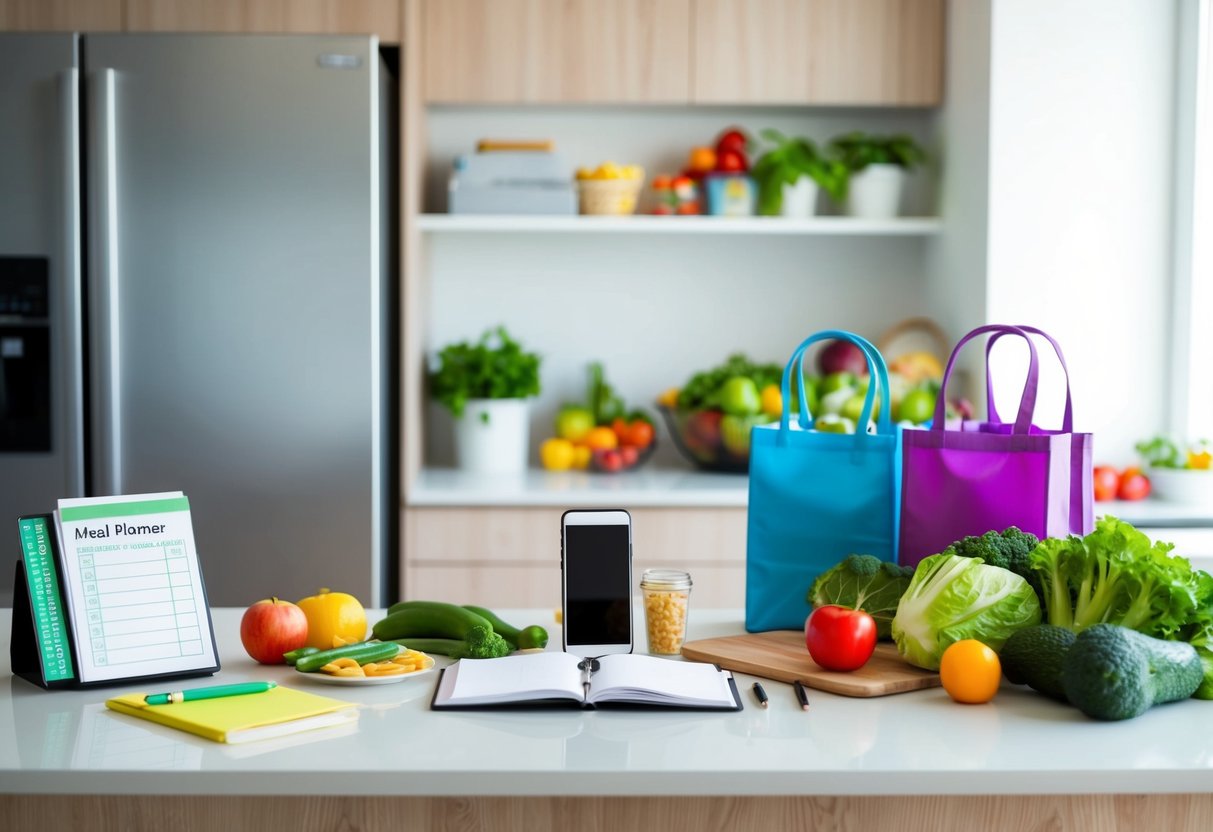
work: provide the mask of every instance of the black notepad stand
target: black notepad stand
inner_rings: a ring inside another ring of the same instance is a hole
[[[66,574],[52,514],[17,518],[22,535],[29,533],[28,524],[37,524],[39,538],[36,552],[28,552],[23,537],[14,575],[12,623],[10,641],[11,666],[14,674],[38,686],[48,690],[111,686],[152,679],[189,678],[212,675],[220,669],[209,612],[203,599],[199,616],[205,620],[205,632],[212,645],[213,665],[163,673],[138,673],[94,681],[81,681],[78,659],[79,637],[64,597],[69,590],[62,582]]]

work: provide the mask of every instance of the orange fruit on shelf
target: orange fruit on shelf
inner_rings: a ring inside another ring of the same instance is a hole
[[[996,695],[1001,679],[1001,666],[997,654],[989,647],[976,639],[965,639],[954,643],[945,650],[941,658],[940,671],[941,681],[945,690],[954,701],[967,704],[979,704],[988,702]]]
[[[688,167],[692,170],[699,172],[712,170],[716,167],[717,155],[714,149],[709,147],[696,147],[691,150],[688,161]]]
[[[333,592],[323,587],[316,595],[305,598],[297,602],[308,621],[308,638],[306,646],[314,647],[324,650],[331,649],[339,638],[348,643],[362,642],[366,638],[367,620],[364,608],[354,596],[341,592]]]
[[[618,438],[615,432],[612,428],[604,426],[598,426],[589,431],[584,438],[583,443],[592,450],[610,450],[618,447]]]

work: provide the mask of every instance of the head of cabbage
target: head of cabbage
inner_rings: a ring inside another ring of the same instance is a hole
[[[1040,623],[1041,609],[1035,592],[1025,579],[1005,569],[984,564],[980,558],[963,557],[946,552],[921,560],[899,605],[890,629],[899,652],[910,664],[937,671],[943,653],[951,644],[964,639],[978,639],[997,652],[1014,631]]]

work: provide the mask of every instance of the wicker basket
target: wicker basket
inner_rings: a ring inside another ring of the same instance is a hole
[[[577,182],[580,198],[580,212],[584,215],[631,215],[635,211],[643,180],[637,179],[586,179]]]

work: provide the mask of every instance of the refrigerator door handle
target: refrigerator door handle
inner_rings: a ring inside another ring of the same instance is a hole
[[[117,176],[117,145],[115,103],[116,70],[105,68],[91,74],[91,103],[88,127],[90,161],[94,172],[93,217],[92,302],[96,309],[91,318],[93,329],[92,343],[95,360],[94,414],[96,420],[93,492],[100,494],[122,494],[122,457],[119,301],[120,275]]]
[[[67,486],[71,496],[84,496],[84,390],[83,367],[80,207],[79,84],[77,68],[60,71],[58,81],[62,144],[63,206],[62,224],[63,232],[63,269],[65,278],[60,285],[64,287],[61,319],[64,330],[66,395],[63,409],[67,416],[67,434],[70,445],[67,469]]]

